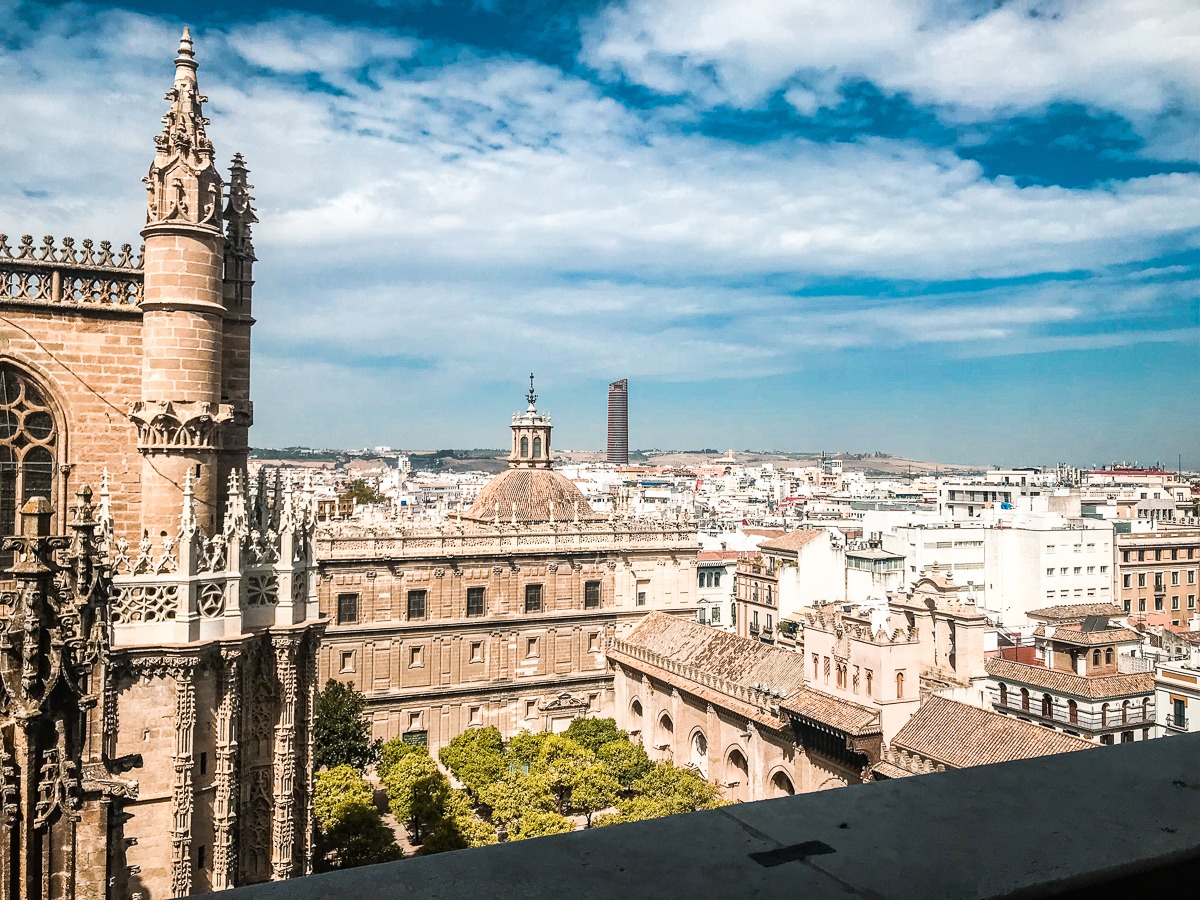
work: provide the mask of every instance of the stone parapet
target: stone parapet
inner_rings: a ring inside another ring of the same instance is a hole
[[[140,315],[144,293],[143,280],[144,247],[135,258],[131,245],[125,243],[115,255],[110,241],[103,241],[94,249],[92,239],[84,239],[78,250],[72,237],[64,237],[59,247],[52,236],[45,236],[41,247],[35,246],[31,235],[23,235],[15,250],[7,244],[7,235],[0,234],[0,303],[12,303],[90,308],[102,308],[107,311]]]

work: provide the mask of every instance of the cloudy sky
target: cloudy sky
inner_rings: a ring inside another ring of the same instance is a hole
[[[1194,0],[629,0],[625,2],[393,0],[269,3],[211,0],[190,18],[218,158],[246,154],[259,210],[254,383],[256,445],[502,446],[532,368],[560,447],[602,446],[607,381],[629,377],[632,446],[887,450],[928,459],[978,463],[1152,461],[1200,463],[1200,9]],[[183,19],[176,3],[0,3],[0,231],[138,242],[148,167]]]

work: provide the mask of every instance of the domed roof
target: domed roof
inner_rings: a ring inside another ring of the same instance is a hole
[[[558,472],[544,468],[510,468],[493,479],[485,486],[463,518],[490,522],[498,517],[501,522],[517,521],[523,523],[547,522],[552,519],[558,522],[570,522],[577,516],[581,520],[592,520],[598,518],[581,491],[569,480]]]

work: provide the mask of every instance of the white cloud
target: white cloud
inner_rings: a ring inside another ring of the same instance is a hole
[[[529,60],[459,52],[446,64],[406,70],[395,62],[418,48],[409,39],[312,18],[288,17],[235,28],[194,32],[219,157],[247,154],[262,221],[258,228],[256,394],[263,408],[287,409],[297,395],[335,397],[358,378],[373,392],[395,393],[396,370],[413,383],[476,383],[526,357],[568,376],[702,380],[797,371],[809,352],[921,346],[961,355],[970,344],[1017,352],[1024,342],[1069,340],[1130,310],[1147,317],[1180,302],[1173,284],[1098,277],[1059,286],[1017,284],[983,294],[952,290],[883,302],[861,295],[794,296],[842,280],[1025,278],[1048,272],[1101,270],[1196,245],[1198,176],[1177,174],[1134,179],[1089,190],[1018,186],[942,149],[880,139],[831,145],[786,138],[746,147],[688,133],[613,101],[587,82]],[[11,50],[0,57],[0,105],[20,127],[0,129],[0,229],[133,240],[142,220],[142,175],[151,158],[179,26],[148,17],[78,10],[79,25],[51,16],[30,30],[10,18]],[[747,98],[792,70],[784,57],[776,66],[726,77]],[[831,65],[854,44],[837,3],[825,14],[838,40],[817,40]],[[911,15],[887,11],[893,24],[865,36],[879,48],[911,26]],[[1121,340],[1187,340],[1187,333],[1168,323]],[[797,108],[823,102],[820,78],[793,92]],[[745,25],[736,45],[750,49],[771,30]],[[718,48],[728,42],[717,25],[699,23],[700,37]],[[294,76],[313,72],[338,90],[313,91]],[[368,408],[338,401],[346,418]]]
[[[938,105],[948,116],[969,119],[1040,110],[1059,100],[1125,114],[1149,132],[1177,127],[1159,118],[1183,108],[1194,125],[1200,86],[1200,6],[1189,0],[1022,0],[1001,4],[879,0],[719,0],[698,4],[685,0],[632,0],[598,14],[586,38],[584,58],[606,75],[624,77],[662,92],[688,94],[704,103],[754,107],[775,91],[792,88],[786,96],[804,114],[815,112],[814,95],[830,103],[840,80],[868,79],[886,92],[910,94],[917,103]]]

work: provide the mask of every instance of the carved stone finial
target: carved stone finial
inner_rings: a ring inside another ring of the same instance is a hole
[[[203,104],[208,98],[199,93],[196,75],[197,67],[189,29],[185,28],[179,46],[174,83],[164,96],[171,103],[163,119],[163,131],[155,138],[156,154],[144,182],[147,186],[147,227],[185,225],[220,233],[222,182],[213,162],[213,149],[204,129],[209,122],[203,115]]]
[[[247,177],[249,172],[242,154],[236,153],[231,163],[228,199],[224,212],[227,239],[226,252],[231,255],[251,260],[255,260],[251,231],[251,226],[258,221],[253,205],[253,197],[250,192],[254,186],[248,183]]]

